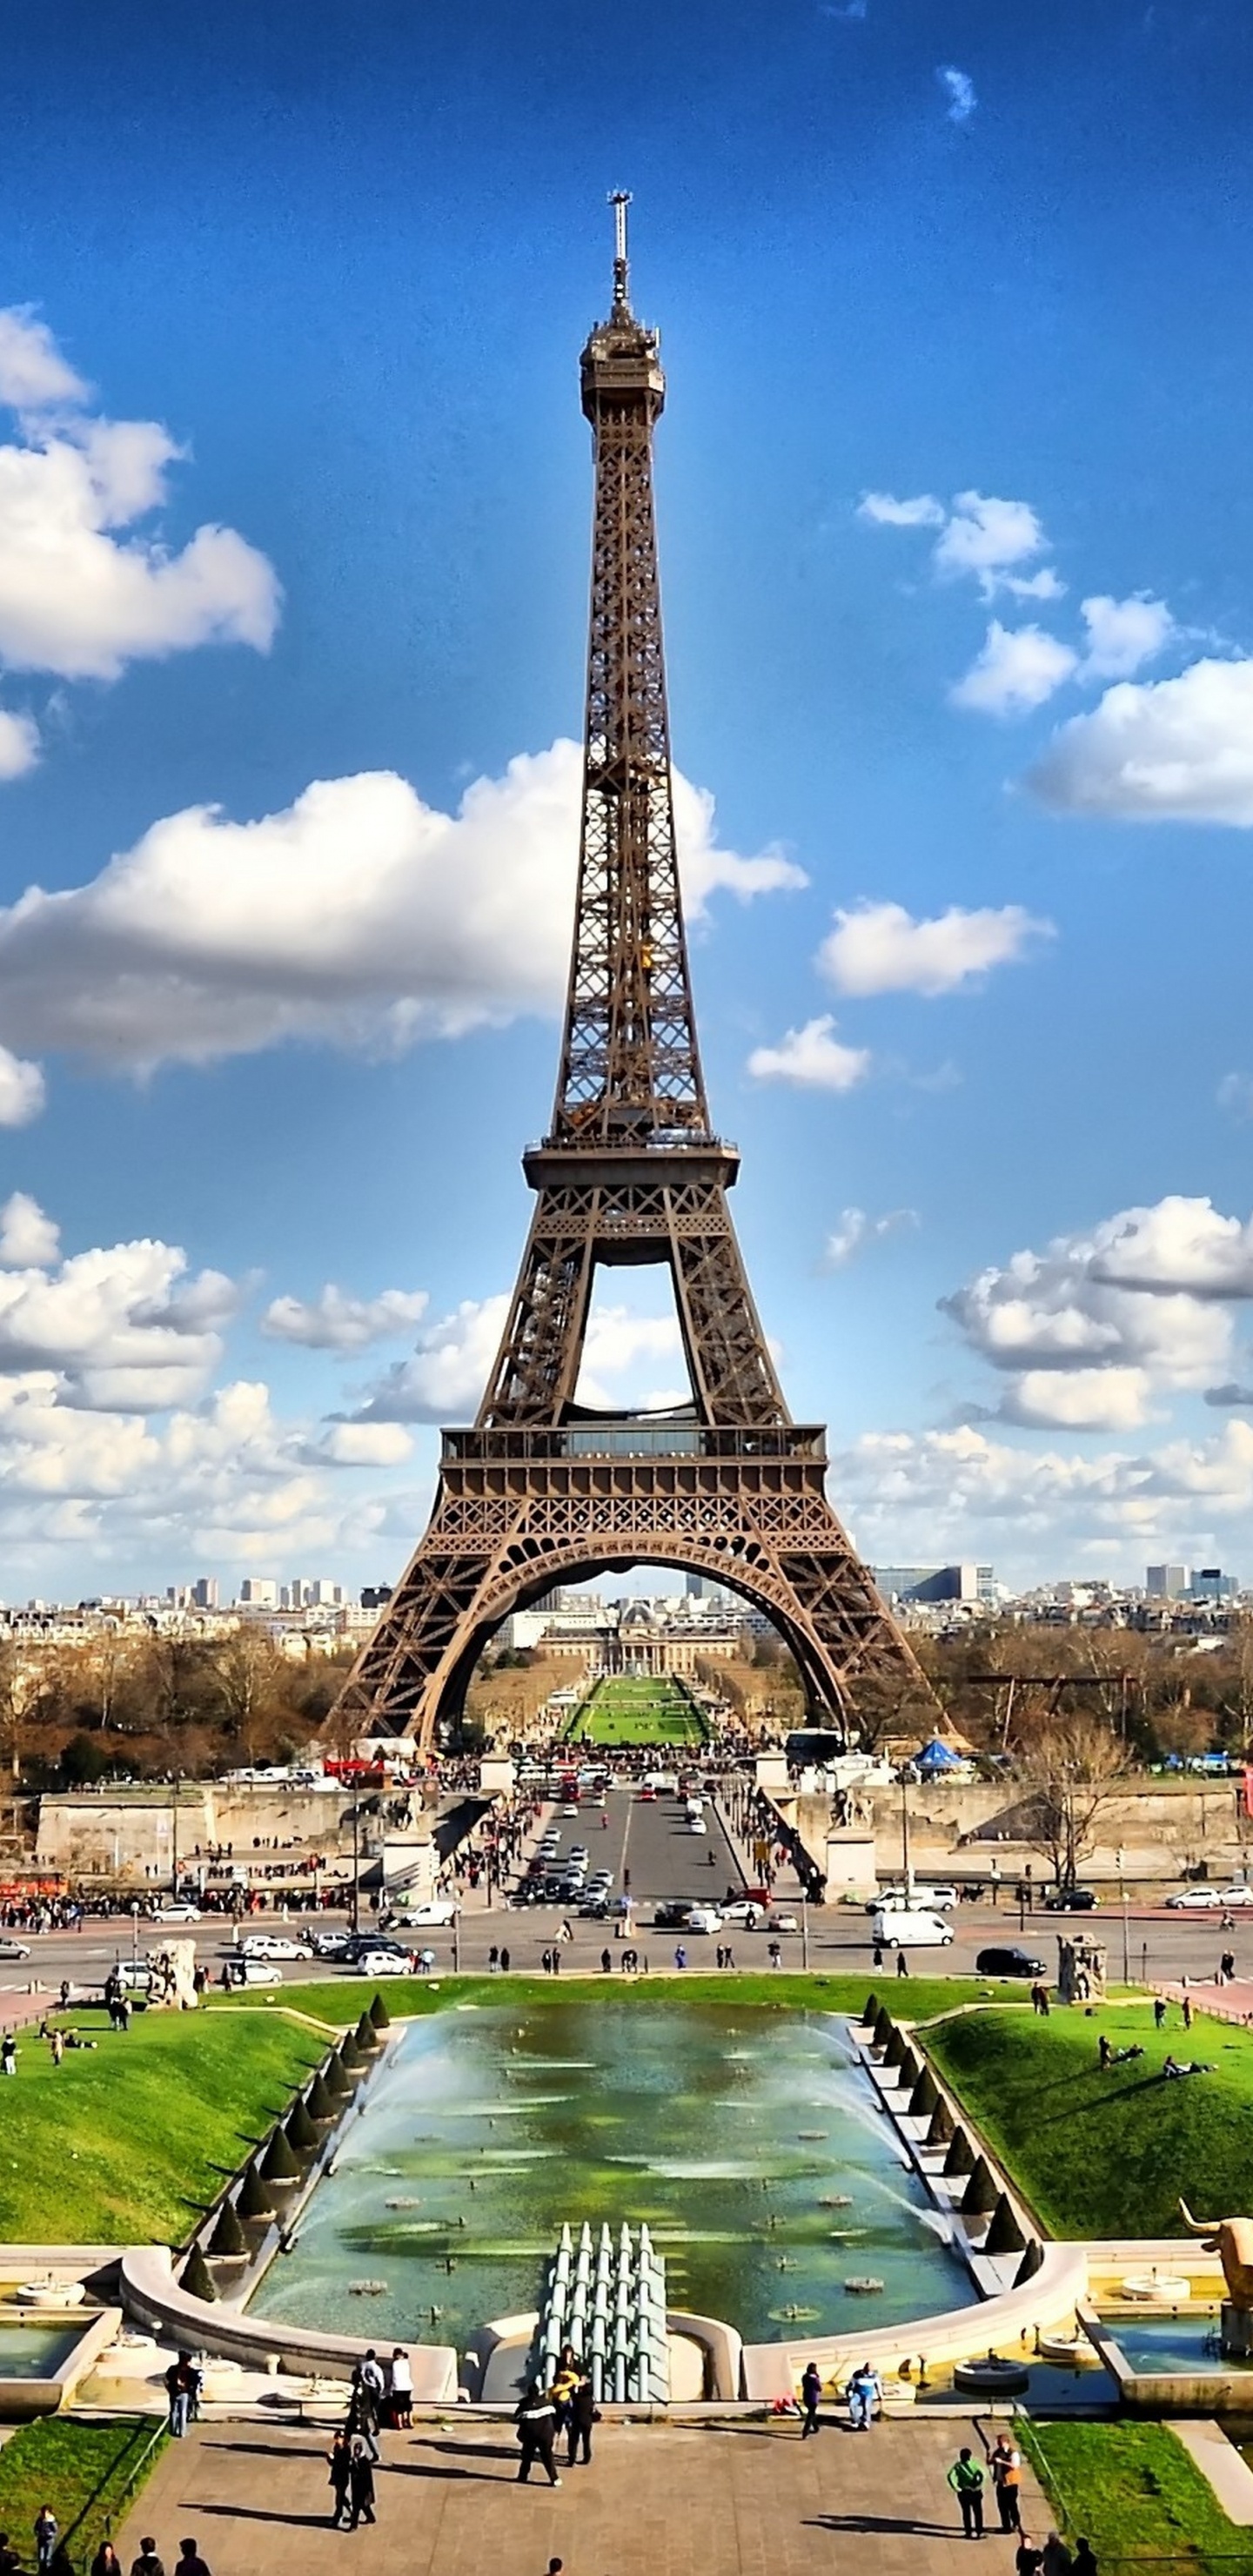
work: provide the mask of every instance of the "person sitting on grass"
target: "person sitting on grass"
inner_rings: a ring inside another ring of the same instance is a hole
[[[1167,2079],[1176,2079],[1216,2071],[1215,2065],[1210,2062],[1193,2061],[1179,2062],[1169,2053],[1163,2062],[1162,2073]]]

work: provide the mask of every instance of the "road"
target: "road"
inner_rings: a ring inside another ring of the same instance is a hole
[[[615,1894],[623,1892],[625,1870],[635,1908],[635,1940],[655,1970],[670,1965],[677,1936],[651,1928],[656,1900],[685,1895],[709,1905],[743,1884],[740,1865],[715,1810],[706,1805],[707,1836],[690,1838],[683,1830],[680,1802],[664,1796],[652,1805],[626,1789],[609,1793],[603,1826],[595,1811],[581,1810],[577,1819],[558,1817],[564,1851],[581,1840],[588,1848],[591,1868],[612,1868]],[[1221,1934],[1216,1915],[1169,1914],[1159,1906],[1131,1904],[1127,1916],[1127,1960],[1132,1978],[1211,1978],[1223,1949],[1234,1951],[1238,1976],[1253,1977],[1253,1908],[1236,1916],[1236,1930]],[[102,1983],[114,1959],[131,1957],[131,1920],[122,1918],[88,1923],[80,1933],[29,1935],[31,1958],[21,1963],[0,1962],[0,2022],[7,1994],[24,1994],[32,1978],[54,1994],[66,1976],[75,1988]],[[1056,1973],[1056,1935],[1067,1919],[1036,1913],[1020,1932],[1018,1908],[1003,1891],[999,1911],[986,1904],[951,1909],[955,1940],[949,1949],[910,1953],[913,1972],[972,1972],[979,1949],[992,1944],[1020,1943]],[[455,1946],[462,1969],[485,1968],[490,1946],[507,1945],[514,1968],[535,1970],[568,1909],[508,1907],[479,1893],[465,1904]],[[872,1973],[869,1916],[858,1907],[809,1909],[808,1964],[818,1971]],[[594,1967],[605,1947],[616,1950],[611,1926],[572,1917],[575,1938],[562,1955],[565,1969]],[[1111,1980],[1123,1974],[1123,1912],[1115,1897],[1093,1916],[1071,1918],[1106,1941]],[[232,1941],[224,1925],[208,1916],[193,1931],[199,1955],[214,1974]],[[769,1934],[729,1933],[738,1967],[765,1966]],[[443,1969],[454,1965],[453,1934],[440,1929],[419,1936]],[[312,1961],[285,1965],[288,1982],[337,1974],[333,1965]],[[713,1965],[714,1941],[695,1935],[684,1942],[691,1966]],[[801,1935],[781,1935],[785,1968],[802,1966]],[[776,1891],[779,1906],[801,1915],[796,1886],[785,1878]],[[160,1946],[161,1926],[139,1925],[139,1951]],[[272,1928],[299,1934],[300,1917]],[[326,1926],[346,1920],[340,1913],[318,1918]],[[269,1915],[253,1928],[271,1928]]]

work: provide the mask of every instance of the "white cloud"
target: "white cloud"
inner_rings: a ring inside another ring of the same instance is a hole
[[[921,526],[944,526],[947,516],[944,505],[931,494],[899,499],[887,493],[866,491],[858,504],[857,515],[872,524],[909,528]]]
[[[1010,569],[1043,553],[1048,543],[1038,516],[1029,503],[982,494],[974,489],[956,495],[951,515],[934,551],[933,560],[937,572],[944,576],[973,575],[986,595],[990,597]]]
[[[799,1029],[789,1029],[777,1046],[758,1046],[748,1058],[748,1072],[757,1080],[781,1080],[802,1087],[843,1093],[865,1080],[871,1068],[870,1050],[849,1047],[835,1038],[835,1020],[828,1014],[810,1020]]]
[[[197,1397],[223,1353],[219,1327],[235,1312],[239,1296],[232,1282],[213,1270],[190,1279],[182,1250],[149,1239],[89,1250],[57,1262],[57,1233],[35,1203],[18,1195],[3,1210],[3,1252],[10,1265],[0,1278],[0,1376],[49,1372],[65,1404],[100,1412],[158,1410]],[[44,1257],[12,1266],[22,1251]]]
[[[369,1301],[353,1298],[329,1282],[314,1301],[305,1302],[289,1295],[273,1299],[261,1320],[261,1329],[268,1336],[314,1349],[356,1351],[374,1342],[395,1337],[419,1323],[429,1304],[428,1292],[388,1289]]]
[[[59,1227],[27,1193],[14,1192],[0,1209],[0,1268],[49,1269],[59,1260]]]
[[[61,358],[45,326],[12,309],[0,317],[0,398],[19,415],[17,435],[0,449],[0,660],[9,667],[73,678],[116,679],[131,660],[165,656],[210,642],[242,642],[264,651],[273,638],[279,610],[279,585],[270,563],[231,528],[204,524],[180,551],[172,552],[155,532],[136,527],[166,502],[168,470],[181,453],[164,428],[150,421],[113,422],[86,412],[87,390]]]
[[[16,1044],[76,1050],[119,1067],[148,1068],[164,1060],[203,1062],[297,1037],[400,1050],[425,1037],[448,1037],[525,1012],[556,1012],[564,991],[577,855],[582,753],[573,742],[559,741],[543,754],[515,758],[503,778],[476,780],[453,816],[426,805],[404,779],[384,772],[312,784],[290,809],[242,824],[194,807],[158,823],[88,885],[52,895],[33,887],[0,918],[0,1029]],[[712,799],[676,774],[673,790],[681,866],[692,918],[699,920],[715,888],[750,898],[806,882],[801,871],[774,851],[743,859],[717,843]]]
[[[1213,822],[1242,827],[1253,825],[1253,661],[1200,660],[1176,678],[1144,683],[1120,682],[1108,689],[1095,710],[1061,725],[1028,778],[1037,795],[1055,808],[1135,821]]]
[[[972,1348],[997,1370],[1013,1374],[1014,1384],[997,1408],[1001,1418],[1021,1423],[1120,1430],[1146,1420],[1154,1394],[1166,1389],[1205,1389],[1230,1363],[1233,1327],[1229,1304],[1253,1298],[1253,1222],[1222,1216],[1208,1200],[1168,1196],[1155,1205],[1122,1211],[1081,1235],[1056,1237],[1043,1255],[1020,1251],[1002,1268],[990,1267],[941,1304]]]
[[[0,709],[0,781],[9,781],[27,773],[37,764],[40,754],[40,737],[37,725],[28,715]]]
[[[1084,679],[1122,679],[1131,677],[1147,661],[1159,655],[1176,636],[1175,622],[1166,603],[1142,592],[1119,601],[1107,595],[1090,596],[1081,602],[1081,613],[1089,635],[1080,675]]]
[[[949,692],[951,702],[959,707],[1006,717],[1028,711],[1046,701],[1076,671],[1077,653],[1034,623],[1011,631],[995,619],[990,623],[983,648],[965,675]]]
[[[918,1226],[917,1213],[911,1209],[897,1209],[874,1219],[856,1205],[843,1209],[837,1228],[827,1237],[824,1256],[828,1267],[836,1268],[845,1267],[867,1248],[900,1230]]]
[[[338,1422],[330,1426],[320,1446],[320,1453],[330,1464],[352,1467],[391,1467],[404,1462],[412,1454],[413,1442],[411,1435],[400,1422],[375,1421],[371,1422]]]
[[[897,902],[864,902],[852,910],[836,910],[835,925],[818,951],[818,966],[842,994],[864,997],[891,991],[914,991],[931,997],[957,989],[996,966],[1019,961],[1032,940],[1053,935],[1053,926],[1017,905],[968,911],[954,905],[942,916],[917,921]]]
[[[979,104],[971,76],[952,64],[937,67],[936,77],[947,97],[947,114],[950,121],[960,125],[968,121]]]
[[[480,1301],[468,1300],[421,1334],[413,1357],[392,1367],[369,1391],[355,1421],[367,1423],[452,1422],[474,1418],[495,1359],[510,1304],[508,1296],[496,1295]],[[681,1338],[675,1312],[662,1316],[641,1315],[621,1305],[602,1307],[592,1304],[576,1400],[596,1408],[611,1409],[616,1401],[663,1403],[685,1399],[688,1389],[678,1397],[637,1388],[627,1397],[623,1383],[639,1370],[681,1352]]]
[[[43,1073],[37,1064],[22,1059],[0,1044],[0,1127],[17,1128],[28,1124],[41,1113],[45,1105],[46,1089]]]

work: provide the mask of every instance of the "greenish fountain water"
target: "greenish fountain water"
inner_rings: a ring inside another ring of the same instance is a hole
[[[454,2010],[409,2026],[348,2122],[330,2170],[303,2213],[292,2250],[274,2261],[256,2293],[257,2310],[276,2319],[384,2339],[433,2340],[462,2346],[481,2322],[538,2306],[543,2266],[562,2221],[647,2222],[667,2263],[670,2306],[729,2320],[751,2341],[844,2331],[938,2312],[971,2300],[973,2289],[849,2046],[843,2018],[730,2003],[615,2002],[570,1991],[543,2004]],[[870,2274],[884,2285],[871,2296],[847,2291],[847,2279]]]

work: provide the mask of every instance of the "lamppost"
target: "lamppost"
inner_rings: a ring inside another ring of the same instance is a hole
[[[352,1930],[355,1937],[359,1931],[359,1794],[354,1794],[352,1810],[353,1840],[353,1871],[351,1904]]]

